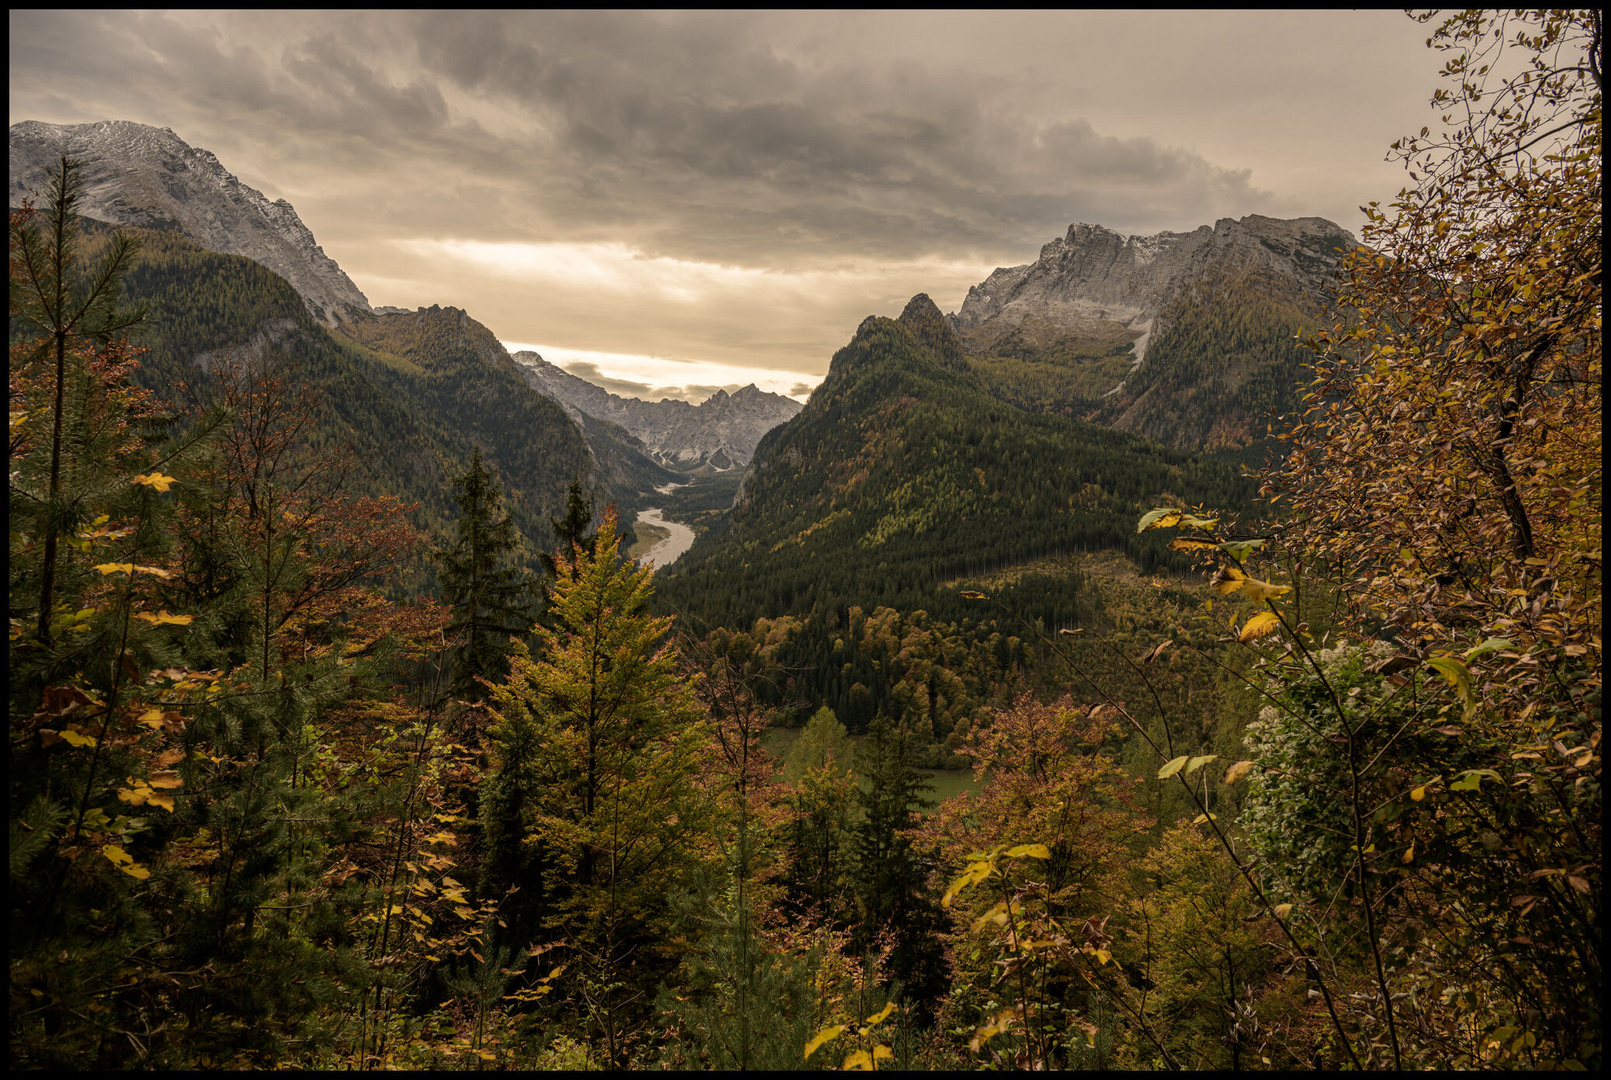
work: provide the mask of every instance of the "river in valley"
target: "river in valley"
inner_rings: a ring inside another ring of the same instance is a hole
[[[695,538],[693,530],[683,524],[665,519],[660,508],[651,508],[638,512],[636,523],[668,532],[667,536],[636,557],[639,563],[652,562],[657,569],[663,569],[689,550]]]

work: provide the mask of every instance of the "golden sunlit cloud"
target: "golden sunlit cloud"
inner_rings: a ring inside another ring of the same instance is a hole
[[[710,361],[595,351],[536,343],[505,341],[504,346],[511,354],[522,351],[536,352],[550,363],[619,394],[653,401],[665,397],[699,403],[719,388],[732,392],[750,383],[764,391],[789,396],[803,402],[821,380],[822,376],[759,368],[739,367]]]

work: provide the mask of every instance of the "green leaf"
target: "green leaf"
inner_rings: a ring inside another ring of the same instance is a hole
[[[1151,529],[1173,527],[1181,521],[1182,511],[1178,508],[1159,508],[1150,511],[1141,518],[1137,527],[1137,534]]]
[[[1491,652],[1514,649],[1514,643],[1508,639],[1502,638],[1488,638],[1463,654],[1464,660],[1468,662],[1476,657]]]
[[[1205,755],[1191,758],[1185,768],[1185,774],[1189,775],[1202,766],[1216,759],[1218,755]]]
[[[1460,659],[1450,656],[1436,656],[1425,660],[1426,665],[1439,672],[1455,690],[1464,707],[1463,712],[1463,719],[1469,720],[1476,711],[1476,700],[1472,689],[1469,670]]]
[[[1166,779],[1176,774],[1189,760],[1188,756],[1184,755],[1173,759],[1160,768],[1157,775],[1158,779]]]
[[[1460,779],[1450,784],[1450,790],[1467,791],[1479,790],[1481,779],[1485,777],[1498,781],[1502,780],[1499,774],[1493,770],[1483,769],[1471,769],[1463,772]]]
[[[1217,545],[1239,564],[1243,563],[1248,555],[1254,550],[1260,547],[1266,542],[1262,539],[1257,540],[1237,541],[1225,542]]]

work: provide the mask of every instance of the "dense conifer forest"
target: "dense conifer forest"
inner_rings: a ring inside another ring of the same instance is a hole
[[[921,295],[899,319],[867,318],[799,417],[766,435],[739,487],[727,476],[666,496],[664,506],[701,530],[695,548],[665,572],[624,558],[634,498],[672,478],[607,431],[597,453],[555,402],[531,391],[487,330],[451,307],[376,316],[327,331],[282,278],[246,259],[206,252],[168,229],[119,230],[79,217],[79,167],[63,158],[42,201],[10,212],[9,919],[11,1065],[20,1069],[1599,1069],[1601,1065],[1601,106],[1598,11],[1429,16],[1430,41],[1448,55],[1450,130],[1395,142],[1411,184],[1371,218],[1325,309],[1251,277],[1205,281],[1169,312],[1130,391],[1223,450],[1276,446],[1260,472],[1100,426],[1100,381],[1129,371],[1129,342],[967,345]],[[1519,64],[1504,78],[1471,60],[1499,28]],[[938,801],[926,769],[971,769],[972,789]],[[761,746],[776,725],[799,729],[780,759]],[[1223,418],[1279,412],[1268,435]]]

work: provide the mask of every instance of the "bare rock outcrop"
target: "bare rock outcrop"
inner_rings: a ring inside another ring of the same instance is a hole
[[[984,282],[970,288],[962,307],[949,319],[957,330],[989,329],[991,336],[1001,336],[1023,326],[1048,326],[1076,330],[1114,322],[1141,334],[1135,345],[1136,363],[1142,363],[1156,316],[1190,287],[1212,272],[1238,273],[1259,272],[1292,279],[1307,289],[1319,290],[1331,283],[1340,254],[1358,245],[1352,234],[1326,219],[1311,217],[1282,220],[1251,214],[1239,220],[1225,218],[1187,233],[1162,232],[1148,236],[1125,236],[1099,225],[1075,223],[1064,236],[1044,245],[1035,263],[995,270]]]
[[[368,300],[337,263],[326,254],[287,200],[271,200],[227,171],[210,151],[189,145],[172,131],[122,120],[63,126],[28,120],[10,127],[10,205],[17,206],[29,196],[42,205],[47,171],[63,155],[83,161],[82,214],[117,225],[175,228],[207,250],[247,257],[281,275],[295,288],[314,317],[329,327],[371,312]]]

